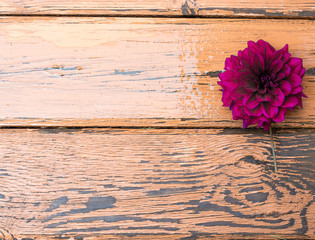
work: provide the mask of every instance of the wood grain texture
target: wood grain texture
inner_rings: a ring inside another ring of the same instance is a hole
[[[65,122],[73,121],[77,125],[90,126],[88,119],[95,123],[102,119],[99,126],[106,126],[110,121],[112,125],[122,126],[131,119],[136,120],[131,124],[148,126],[153,122],[169,127],[178,124],[189,126],[197,125],[201,127],[242,127],[241,121],[232,121],[231,111],[221,106],[221,93],[217,84],[218,75],[223,68],[225,58],[246,47],[246,41],[262,38],[271,43],[278,49],[288,43],[292,54],[303,59],[307,72],[303,80],[304,92],[310,97],[304,100],[304,109],[288,113],[286,122],[274,126],[279,127],[313,127],[315,118],[315,67],[314,48],[315,26],[314,21],[302,20],[246,20],[194,19],[124,18],[57,18],[13,17],[0,19],[0,47],[1,51],[0,66],[0,115],[2,119],[0,125],[30,125],[34,124],[63,126]],[[69,119],[64,122],[60,123],[60,119]],[[28,120],[24,118],[36,118]]]
[[[295,237],[313,238],[315,229],[314,178],[315,134],[314,130],[290,130],[280,131],[275,134],[275,141],[279,167],[279,173],[274,175],[269,136],[262,131],[256,130],[172,130],[80,129],[76,130],[40,129],[1,129],[0,134],[0,228],[15,236],[42,235],[56,236],[106,234],[117,238],[128,237],[143,239],[148,236],[160,239],[183,239],[187,237],[202,239],[208,234],[246,234],[246,238],[252,234],[263,234],[269,238],[273,235]]]
[[[113,118],[108,119],[106,118],[89,118],[81,119],[77,118],[73,119],[67,118],[52,118],[48,119],[32,118],[5,118],[0,120],[0,129],[15,128],[81,128],[85,127],[90,128],[130,128],[134,129],[145,128],[168,129],[192,129],[233,128],[242,128],[242,121],[234,121],[221,119],[191,118],[182,118],[178,119],[170,118],[123,118],[125,119]],[[281,129],[298,129],[300,128],[315,129],[314,119],[289,119],[278,124],[273,123],[273,127]],[[254,125],[247,128],[258,128]]]
[[[95,235],[81,235],[68,234],[66,235],[57,236],[37,235],[5,235],[8,236],[5,240],[58,240],[62,239],[65,240],[71,240],[75,239],[86,240],[103,240],[114,239],[112,240],[120,239],[143,240],[153,239],[156,240],[172,240],[176,239],[180,240],[181,239],[188,240],[192,239],[205,240],[211,239],[228,240],[226,239],[233,240],[254,240],[252,239],[259,240],[276,240],[280,239],[293,240],[300,240],[311,239],[310,237],[303,235],[282,234],[278,235],[270,235],[248,234],[204,234],[200,236],[185,237],[188,236],[184,234],[152,235],[147,234],[143,235],[135,235],[129,234],[128,236],[122,235],[99,234]]]
[[[254,16],[275,17],[315,17],[314,3],[307,0],[301,0],[297,1],[291,0],[255,0],[251,1],[221,0],[163,0],[159,1],[153,0],[112,0],[108,1],[98,0],[87,1],[77,0],[63,0],[65,1],[55,0],[46,1],[44,0],[24,0],[22,1],[0,0],[0,14],[46,14],[71,15],[75,14],[86,15],[103,15],[130,16],[134,15],[141,16],[228,16],[243,16],[250,17]]]

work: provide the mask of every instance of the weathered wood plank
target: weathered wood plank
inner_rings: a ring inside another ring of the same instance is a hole
[[[315,151],[314,130],[288,130],[275,133],[275,140],[279,169],[279,173],[274,175],[269,136],[262,131],[256,130],[172,130],[76,129],[61,130],[55,129],[1,129],[0,134],[0,228],[5,229],[14,236],[25,235],[85,235],[102,234],[139,237],[156,235],[158,239],[167,239],[167,235],[182,237],[203,236],[209,234],[230,234],[234,233],[275,235],[314,237],[315,217],[314,211]]]
[[[58,0],[52,0],[48,1],[42,0],[26,0],[22,1],[0,0],[0,14],[46,14],[71,15],[75,14],[86,15],[107,15],[130,16],[134,15],[139,16],[194,16],[240,16],[289,17],[315,17],[314,3],[307,0],[301,0],[297,1],[291,0],[267,0],[240,1],[232,0],[164,0],[159,1],[153,0],[112,0],[108,1],[98,0],[89,1],[75,0],[66,0],[62,1]]]
[[[0,129],[3,128],[80,128],[84,127],[93,128],[107,127],[112,128],[154,128],[163,129],[167,128],[188,129],[228,128],[242,128],[242,121],[233,121],[218,117],[216,119],[196,118],[182,118],[178,119],[170,118],[123,118],[125,119],[113,118],[108,119],[106,118],[89,118],[81,119],[77,118],[73,119],[65,118],[42,119],[36,118],[8,118],[0,119]],[[304,128],[311,129],[315,128],[314,119],[293,119],[289,119],[278,124],[273,123],[272,127],[279,128],[289,129]],[[258,128],[254,125],[248,128]],[[298,112],[296,116],[300,116]]]
[[[161,235],[147,235],[149,234],[141,235],[131,235],[126,236],[122,235],[99,234],[95,235],[81,235],[83,234],[77,235],[74,234],[70,235],[55,236],[39,235],[15,235],[14,237],[6,233],[8,237],[4,240],[37,240],[37,239],[44,240],[61,240],[59,239],[68,240],[78,239],[83,240],[100,240],[115,239],[146,240],[150,239],[159,240],[175,240],[173,239],[179,240],[183,239],[184,240],[189,239],[204,240],[213,239],[224,240],[229,239],[238,240],[236,239],[243,240],[276,240],[280,239],[293,240],[299,240],[312,239],[304,235],[289,235],[285,234],[275,235],[242,234],[204,234],[201,236],[193,236],[187,238],[185,234]]]
[[[304,100],[304,109],[287,115],[287,122],[275,126],[300,127],[313,127],[315,119],[314,51],[315,21],[299,20],[258,20],[186,19],[92,18],[0,18],[0,47],[1,51],[0,66],[1,89],[0,104],[1,125],[41,124],[62,126],[68,120],[61,123],[59,119],[71,119],[77,125],[90,126],[90,122],[81,119],[93,119],[94,123],[104,119],[99,125],[104,126],[109,123],[119,126],[129,125],[128,119],[134,119],[133,125],[146,126],[153,122],[159,124],[166,121],[163,126],[173,126],[189,120],[185,126],[197,125],[202,127],[221,126],[241,127],[242,123],[233,121],[229,110],[221,106],[221,93],[217,84],[219,72],[223,69],[225,58],[246,47],[247,40],[256,40],[262,37],[279,49],[288,43],[293,56],[302,57],[307,71],[303,81],[304,91],[309,98]],[[37,118],[27,122],[24,118]]]

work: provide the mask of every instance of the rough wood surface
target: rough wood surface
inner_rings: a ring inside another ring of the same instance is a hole
[[[0,228],[15,236],[24,235],[47,235],[61,236],[71,234],[78,236],[86,234],[107,234],[113,236],[132,236],[144,239],[145,235],[158,237],[154,239],[166,239],[169,234],[174,238],[199,237],[209,234],[231,234],[236,233],[249,234],[265,234],[268,238],[272,235],[297,235],[312,238],[315,230],[314,179],[315,134],[314,130],[282,130],[275,134],[275,140],[279,169],[279,173],[274,175],[269,136],[262,131],[256,130],[169,130],[81,129],[77,130],[39,129],[34,130],[16,129],[1,129],[0,134]]]
[[[112,128],[154,128],[163,129],[167,128],[188,129],[228,128],[242,128],[242,121],[233,121],[219,118],[213,119],[199,118],[182,118],[178,119],[170,118],[126,118],[122,119],[116,118],[101,118],[97,119],[91,118],[81,119],[77,118],[73,119],[63,118],[42,119],[34,118],[12,118],[14,119],[5,118],[0,120],[0,128],[80,128],[84,127],[93,128],[107,127]],[[315,129],[314,119],[289,119],[278,124],[274,123],[271,125],[275,128],[295,129],[300,128]],[[254,125],[248,128],[258,128]],[[297,113],[298,117],[299,113]]]
[[[204,127],[222,126],[241,127],[241,123],[232,120],[231,112],[226,108],[221,107],[221,93],[217,84],[219,72],[223,69],[225,58],[246,47],[246,41],[262,38],[271,43],[278,49],[288,43],[293,56],[302,57],[307,71],[303,81],[304,91],[309,98],[304,100],[304,109],[288,113],[286,122],[275,126],[282,127],[313,127],[315,118],[315,64],[314,51],[315,21],[301,20],[184,19],[134,18],[65,18],[5,17],[0,19],[0,47],[1,51],[0,66],[0,115],[2,119],[1,125],[28,125],[40,123],[50,125],[56,123],[63,126],[58,119],[73,119],[76,124],[84,122],[83,126],[90,124],[87,119],[105,120],[98,125],[105,127],[107,122],[122,127],[130,119],[135,119],[135,125],[142,126],[143,121],[147,127],[150,122],[165,122],[163,126],[173,126],[176,122],[181,124],[187,120],[186,126],[197,125]],[[35,120],[25,120],[25,118],[35,118]]]
[[[251,1],[221,0],[163,0],[159,1],[153,0],[111,0],[107,1],[99,0],[86,1],[80,0],[52,0],[48,1],[44,0],[26,0],[20,1],[4,0],[0,0],[0,14],[47,14],[70,15],[74,14],[87,15],[115,15],[122,16],[126,15],[149,16],[236,16],[244,16],[249,17],[254,16],[275,17],[315,17],[314,2],[306,0],[255,0]]]
[[[13,235],[8,233],[4,230],[2,230],[7,238],[4,240],[61,240],[71,240],[75,239],[86,240],[114,240],[118,239],[141,240],[152,240],[150,239],[159,240],[191,240],[189,239],[198,240],[207,240],[211,239],[228,240],[277,240],[301,240],[310,239],[312,238],[304,235],[283,234],[277,235],[269,234],[271,235],[255,234],[204,234],[201,236],[197,236],[187,237],[187,234],[183,234],[151,235],[147,234],[141,235],[135,235],[129,234],[128,236],[107,234],[107,235],[102,234],[84,235],[64,235],[58,236],[36,235]],[[0,231],[0,237],[1,235],[1,229]]]

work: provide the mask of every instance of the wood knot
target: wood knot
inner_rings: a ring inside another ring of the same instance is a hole
[[[263,170],[267,172],[268,172],[272,171],[273,167],[266,164],[268,163],[264,162],[266,161],[255,159],[253,156],[249,155],[247,156],[246,156],[240,159],[241,160],[234,165],[236,165],[240,164],[240,162],[252,164],[263,167]]]

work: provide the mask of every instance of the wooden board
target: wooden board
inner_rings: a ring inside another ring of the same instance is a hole
[[[150,235],[157,239],[177,239],[187,237],[203,239],[206,235],[243,233],[246,237],[264,234],[266,239],[287,236],[291,238],[314,238],[315,222],[314,194],[315,180],[314,173],[315,139],[314,130],[282,130],[275,133],[275,141],[279,170],[278,174],[274,174],[269,135],[259,130],[173,130],[79,129],[59,130],[55,129],[1,129],[0,134],[0,227],[14,236],[25,236],[43,235],[65,237],[69,235],[79,236],[101,234],[117,238],[130,237],[141,240]]]
[[[66,0],[62,1],[58,0],[26,0],[20,1],[4,0],[0,0],[0,14],[43,14],[50,15],[54,14],[61,15],[95,15],[136,16],[203,16],[207,17],[212,16],[221,16],[236,17],[240,16],[253,17],[302,17],[315,18],[314,2],[305,0],[294,1],[296,0],[255,0],[251,1],[221,0],[165,0],[158,1],[154,0],[112,0],[108,1],[98,0],[89,1],[75,0]]]
[[[307,71],[303,80],[304,92],[310,97],[304,100],[304,109],[287,114],[287,121],[274,127],[314,127],[315,113],[314,39],[315,35],[315,21],[301,20],[205,19],[117,18],[70,18],[2,17],[0,21],[0,47],[1,51],[0,66],[0,106],[1,126],[63,126],[72,122],[73,126],[116,126],[213,127],[242,127],[241,121],[232,121],[231,111],[222,107],[220,87],[217,85],[218,75],[223,68],[225,58],[246,47],[246,41],[262,38],[269,42],[279,49],[288,43],[293,56],[302,58]]]
[[[145,240],[152,239],[156,240],[185,239],[195,239],[202,240],[215,239],[224,240],[229,239],[238,240],[236,239],[243,240],[276,240],[280,239],[293,240],[299,240],[312,239],[304,235],[300,235],[294,234],[296,235],[281,234],[281,237],[277,235],[273,235],[243,234],[204,234],[201,236],[193,236],[187,238],[185,234],[163,235],[150,234],[140,235],[135,235],[129,234],[128,236],[122,235],[115,235],[111,234],[103,235],[105,234],[91,235],[73,235],[75,234],[69,235],[56,236],[38,235],[15,235],[13,238],[13,235],[3,230],[3,236],[6,236],[5,240],[38,240],[36,239],[45,240],[58,240],[63,239],[70,240],[74,239],[87,240],[97,240],[118,239]]]

